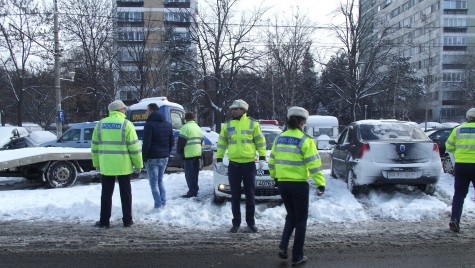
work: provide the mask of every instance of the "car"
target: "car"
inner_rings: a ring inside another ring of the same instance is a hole
[[[362,120],[354,122],[347,126],[336,141],[330,141],[335,146],[331,154],[331,176],[346,180],[348,189],[354,194],[366,189],[371,185],[381,184],[392,185],[399,184],[416,186],[427,194],[431,195],[435,193],[436,186],[441,174],[441,164],[438,145],[431,140],[416,123],[412,122],[393,120]]]
[[[211,143],[211,149],[212,151],[216,151],[217,149],[217,144],[219,136],[219,133],[218,133],[214,131],[209,127],[201,127],[202,132],[203,136],[207,138]]]
[[[90,148],[91,146],[92,135],[95,127],[98,122],[89,122],[73,124],[70,127],[67,131],[65,131],[61,137],[52,141],[46,142],[39,145],[42,147],[62,147],[85,148]]]
[[[28,147],[28,145],[25,140],[25,139],[29,134],[28,130],[27,129],[23,127],[13,126],[1,126],[0,129],[0,149],[3,150],[16,149]]]
[[[438,144],[439,148],[439,153],[441,158],[444,158],[446,153],[446,149],[445,144],[453,129],[454,128],[444,128],[440,129],[437,129],[430,133],[426,133],[430,139],[434,142]]]
[[[266,141],[266,163],[263,170],[259,170],[258,163],[258,157],[256,154],[256,169],[258,169],[256,176],[256,184],[255,197],[256,201],[274,201],[279,202],[281,199],[279,192],[274,180],[270,176],[267,160],[269,159],[270,154],[274,141],[283,131],[279,128],[262,126],[261,129]],[[223,203],[227,199],[231,198],[231,194],[227,172],[227,167],[229,163],[229,160],[226,152],[223,158],[223,163],[226,169],[223,173],[220,173],[215,166],[213,170],[214,184],[214,197],[213,199],[214,203],[219,204]],[[244,190],[242,187],[241,199],[245,199]]]
[[[450,174],[454,174],[454,164],[455,162],[453,153],[447,152],[446,153],[443,159],[442,160],[442,164],[444,172]]]

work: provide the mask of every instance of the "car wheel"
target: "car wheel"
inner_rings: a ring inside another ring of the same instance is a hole
[[[213,198],[213,203],[217,205],[221,205],[225,202],[225,198],[217,195],[216,194],[215,192]]]
[[[356,194],[358,193],[359,188],[356,184],[355,186],[355,178],[354,174],[352,170],[350,170],[348,171],[347,180],[347,187],[350,192],[355,195]]]
[[[72,186],[75,182],[77,178],[77,171],[75,166],[71,162],[65,161],[55,161],[48,169],[47,174],[47,178],[48,186],[52,188],[56,188],[67,187]]]
[[[331,171],[330,175],[334,178],[337,178],[336,174],[335,174],[333,161],[332,159],[330,165],[331,163]]]
[[[453,164],[449,155],[446,155],[443,160],[442,164],[444,172],[447,173],[452,174],[454,173],[454,169]]]
[[[434,195],[434,194],[436,190],[436,185],[435,183],[433,184],[429,184],[419,185],[419,189],[425,193],[425,194],[430,195]]]

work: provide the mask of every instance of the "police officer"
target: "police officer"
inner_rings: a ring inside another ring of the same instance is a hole
[[[91,150],[92,154],[93,165],[101,175],[101,184],[102,186],[100,220],[94,225],[100,228],[110,228],[110,222],[112,203],[112,198],[116,178],[118,179],[122,206],[123,222],[123,227],[129,227],[133,224],[132,213],[132,194],[130,180],[132,172],[140,173],[143,164],[140,144],[134,127],[132,123],[126,119],[125,113],[127,108],[122,101],[116,100],[108,105],[109,116],[99,121],[95,128],[93,133]]]
[[[239,99],[234,101],[230,107],[232,119],[224,124],[222,128],[218,139],[216,168],[221,171],[223,167],[222,159],[227,148],[228,152],[229,163],[228,170],[228,177],[230,186],[232,210],[233,215],[231,233],[237,233],[241,223],[240,201],[241,199],[241,183],[243,183],[246,200],[246,222],[250,231],[256,233],[258,229],[255,224],[255,220],[254,216],[255,212],[255,181],[256,171],[255,158],[257,149],[259,156],[259,167],[262,169],[265,163],[266,149],[265,137],[263,135],[257,122],[249,118],[246,113],[249,106],[244,100]]]
[[[446,142],[446,150],[454,154],[455,161],[454,168],[454,175],[455,179],[451,218],[449,225],[450,229],[455,232],[460,232],[460,223],[464,201],[469,189],[470,182],[475,185],[475,108],[471,108],[466,113],[467,122],[454,129],[450,135]]]
[[[270,176],[277,181],[279,190],[287,212],[278,254],[281,259],[288,259],[287,251],[290,238],[295,228],[295,235],[292,253],[292,264],[295,265],[306,262],[307,258],[303,255],[303,249],[306,232],[309,202],[309,187],[308,178],[312,177],[317,188],[316,194],[320,196],[324,194],[326,182],[322,173],[321,162],[314,140],[303,132],[303,128],[309,115],[308,111],[300,107],[291,107],[288,111],[287,130],[280,135],[274,142],[269,161],[269,166]]]
[[[181,197],[185,198],[196,197],[199,189],[198,182],[201,154],[202,156],[202,145],[203,135],[201,129],[196,123],[194,114],[188,111],[185,115],[186,124],[181,127],[177,144],[177,153],[183,157],[183,164],[185,172],[185,176],[188,188],[188,192]]]

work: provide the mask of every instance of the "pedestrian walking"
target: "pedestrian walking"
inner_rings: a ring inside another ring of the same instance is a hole
[[[127,108],[122,101],[116,100],[108,105],[109,116],[99,121],[95,127],[93,133],[91,149],[92,155],[93,165],[101,175],[101,184],[102,188],[101,197],[101,201],[100,220],[94,225],[101,228],[109,228],[112,205],[112,199],[116,178],[119,184],[123,217],[122,219],[124,227],[129,227],[133,225],[132,210],[132,195],[130,179],[132,173],[139,173],[143,167],[142,157],[140,145],[135,129],[132,123],[126,119],[126,112]]]
[[[455,232],[460,232],[460,224],[464,201],[469,190],[470,182],[475,186],[475,108],[471,108],[466,113],[467,122],[460,125],[453,130],[446,142],[446,147],[447,151],[453,153],[455,158],[454,171],[454,177],[455,181],[454,186],[454,194],[452,204],[451,218],[449,224],[449,229]]]
[[[166,192],[163,180],[163,176],[168,163],[170,154],[174,145],[174,137],[171,123],[165,120],[165,116],[159,110],[157,103],[151,103],[147,105],[146,117],[147,116],[146,122],[144,126],[144,132],[142,148],[143,161],[144,161],[147,171],[152,194],[154,201],[154,209],[162,209],[166,204]]]
[[[188,192],[181,197],[185,198],[196,197],[199,189],[198,182],[200,164],[200,160],[202,156],[202,145],[203,135],[201,129],[197,124],[195,120],[195,114],[188,112],[184,114],[186,123],[181,127],[177,144],[177,153],[182,156],[185,173],[186,182],[188,187]]]
[[[275,140],[270,154],[269,165],[270,176],[276,180],[287,213],[281,239],[279,246],[278,256],[283,259],[288,259],[287,252],[290,238],[295,228],[295,234],[292,252],[292,264],[295,265],[308,261],[303,251],[307,224],[309,201],[309,187],[308,178],[312,177],[317,188],[316,195],[320,196],[324,194],[326,183],[325,179],[322,173],[321,160],[314,140],[303,132],[303,128],[309,115],[308,111],[300,107],[291,107],[288,111],[287,115],[288,119],[286,123],[288,129]]]
[[[246,113],[250,106],[243,100],[239,99],[234,101],[230,108],[232,119],[223,124],[218,141],[216,166],[219,171],[224,169],[222,161],[227,148],[228,152],[229,163],[228,170],[228,176],[231,193],[231,206],[233,215],[231,233],[237,233],[241,223],[241,213],[240,209],[241,193],[241,183],[243,184],[246,201],[246,222],[250,231],[256,233],[258,229],[255,224],[255,184],[256,168],[255,159],[257,150],[259,157],[259,169],[264,168],[266,153],[266,143],[258,122],[248,117]]]

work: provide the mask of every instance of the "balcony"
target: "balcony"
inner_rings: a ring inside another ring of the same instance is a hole
[[[117,0],[116,3],[117,7],[143,7],[144,5],[144,1],[142,0],[137,1],[133,1],[129,0],[130,1],[124,0]]]
[[[190,8],[191,5],[190,2],[165,2],[164,5],[165,8]]]
[[[462,46],[448,46],[444,45],[443,47],[443,51],[465,51],[467,50],[467,46],[466,45]]]

